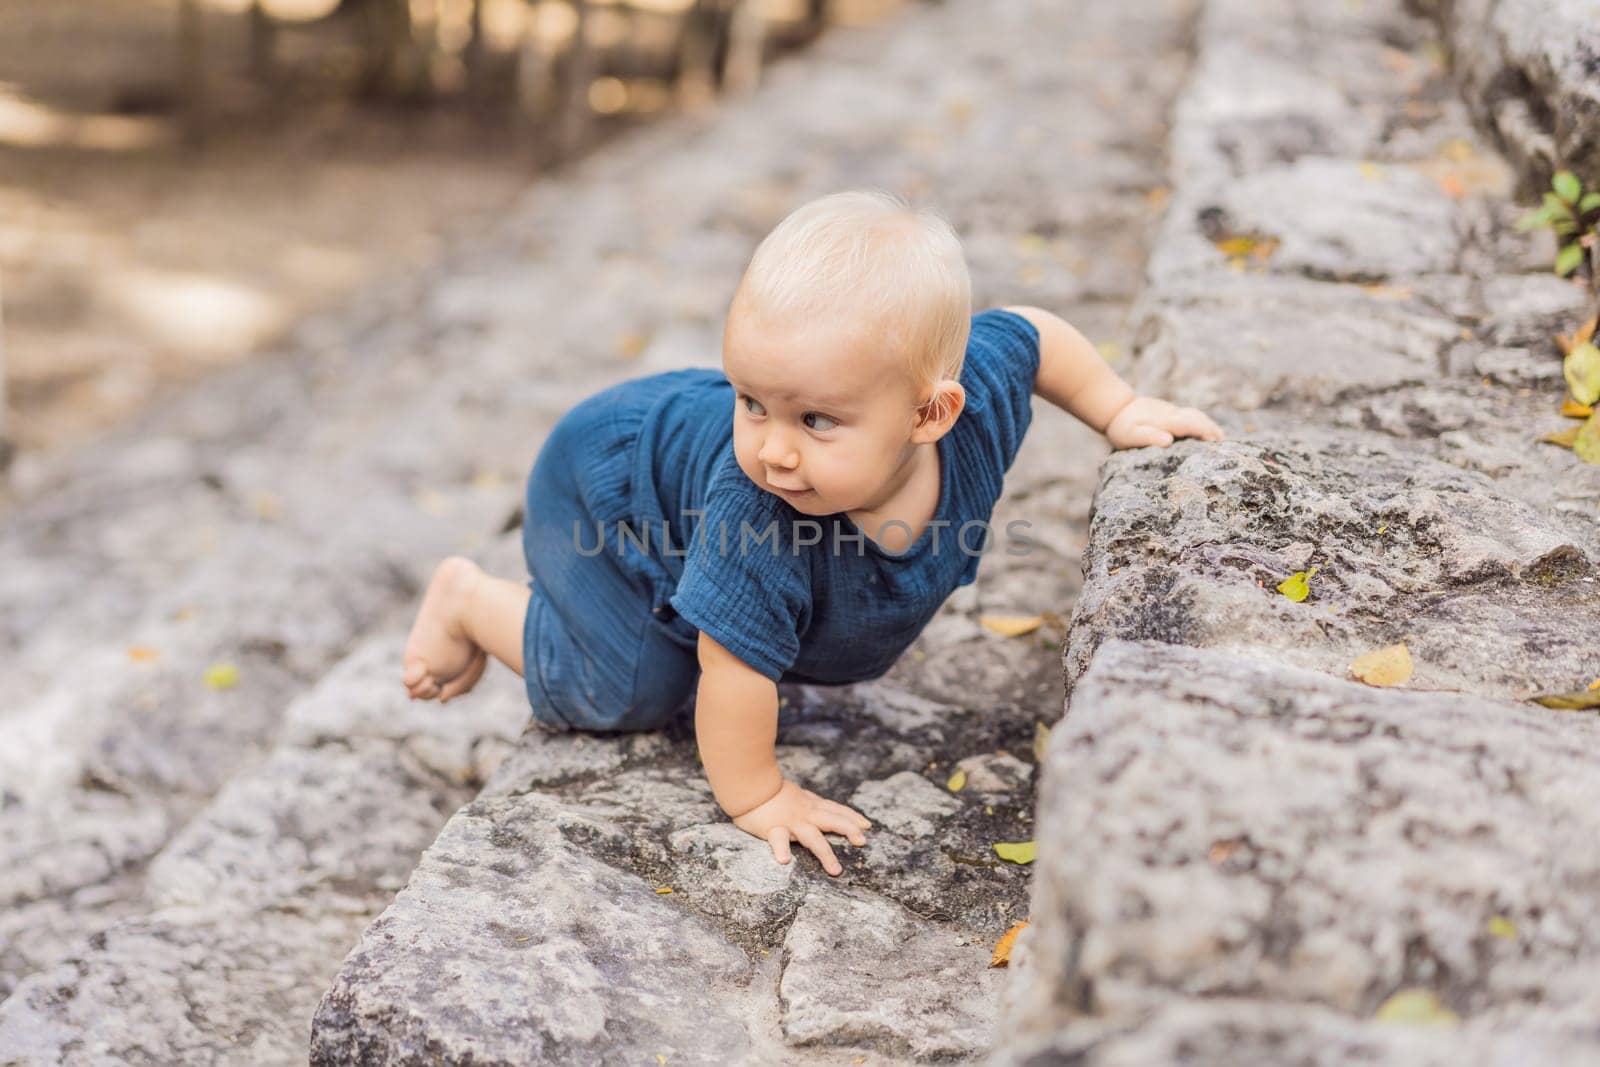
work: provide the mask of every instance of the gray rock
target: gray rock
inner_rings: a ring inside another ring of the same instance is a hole
[[[1191,998],[1223,997],[1255,1005],[1319,1005],[1361,1021],[1400,988],[1434,989],[1470,1032],[1510,1032],[1557,1046],[1589,1033],[1600,942],[1583,918],[1597,873],[1595,853],[1579,844],[1595,833],[1596,788],[1581,769],[1600,734],[1595,718],[1463,694],[1381,692],[1265,660],[1211,650],[1117,641],[1104,646],[1074,691],[1071,713],[1053,733],[1040,815],[1050,834],[1036,867],[1031,978],[1018,990],[1018,1023],[1025,1029],[1053,1030],[1063,1013],[1121,1026]],[[1261,1041],[1264,1015],[1254,1015],[1245,1032]]]
[[[1005,794],[1026,787],[1033,776],[1033,766],[1009,754],[988,753],[963,759],[955,765],[955,769],[966,774],[965,789],[978,794]]]
[[[902,772],[887,779],[864,782],[851,797],[849,803],[864,815],[894,832],[909,837],[923,837],[935,833],[943,818],[959,810],[962,803],[947,792],[914,772]]]

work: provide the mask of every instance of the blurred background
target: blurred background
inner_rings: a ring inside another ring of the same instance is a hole
[[[259,353],[297,319],[390,272],[411,269],[440,253],[450,238],[486,225],[538,175],[568,163],[617,133],[673,111],[699,109],[757,84],[763,66],[835,26],[865,26],[891,16],[911,0],[0,0],[0,469],[21,452],[70,448],[134,412],[161,388]]]

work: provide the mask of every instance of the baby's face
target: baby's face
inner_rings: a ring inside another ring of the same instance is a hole
[[[910,438],[916,422],[917,392],[899,354],[853,338],[849,333],[821,323],[779,326],[733,311],[724,337],[723,370],[735,389],[734,446],[740,467],[758,486],[779,496],[801,513],[818,516],[875,507],[896,474],[915,452]]]

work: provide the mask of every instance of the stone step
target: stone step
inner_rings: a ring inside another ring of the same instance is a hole
[[[400,887],[447,817],[487,778],[527,722],[525,697],[499,666],[479,682],[483,695],[445,707],[396,699],[398,663],[407,630],[392,625],[376,630],[284,713],[281,739],[265,759],[234,778],[146,864],[122,915],[97,915],[105,927],[85,937],[88,915],[68,911],[61,918],[78,922],[75,945],[54,963],[25,977],[0,1007],[0,1052],[6,1063],[179,1062],[304,1063],[312,1009],[353,941]],[[520,540],[513,536],[494,547],[483,562],[505,569],[520,558]]]
[[[1195,70],[1174,111],[1173,195],[1134,320],[1136,387],[1212,411],[1231,439],[1115,454],[1103,469],[1085,556],[1085,582],[1064,652],[1070,708],[1047,753],[1039,815],[1041,859],[1005,1020],[1018,1039],[993,1062],[1233,1063],[1254,1058],[1316,1063],[1487,1063],[1593,1060],[1591,973],[1597,965],[1580,917],[1596,905],[1590,852],[1573,846],[1589,820],[1579,767],[1596,726],[1590,718],[1522,702],[1536,691],[1580,689],[1595,677],[1600,628],[1599,470],[1535,439],[1560,425],[1560,360],[1551,338],[1585,318],[1590,299],[1549,274],[1550,244],[1514,232],[1513,171],[1477,137],[1441,63],[1431,25],[1393,2],[1349,5],[1210,0],[1198,25]],[[1354,657],[1404,640],[1416,667],[1405,688],[1377,689],[1348,680]],[[1430,992],[1457,1025],[1414,1029],[1374,1020],[1391,995]],[[1308,598],[1293,603],[1276,585],[1314,566]],[[1217,241],[1255,241],[1231,258]]]
[[[1088,491],[1106,449],[1093,433],[1041,405],[993,521],[1029,520],[1041,548],[1028,556],[991,555],[884,680],[840,689],[784,686],[778,757],[788,773],[823,794],[857,805],[877,822],[864,849],[838,848],[847,873],[832,881],[806,853],[785,867],[717,812],[687,728],[632,739],[528,735],[476,801],[455,814],[400,895],[367,930],[321,1002],[312,1026],[315,1063],[746,1062],[847,1063],[981,1058],[994,1045],[993,1014],[1007,975],[986,966],[993,943],[1021,914],[1028,870],[997,860],[992,844],[1032,837],[1031,744],[1037,724],[1057,718],[1062,701],[1053,627],[1016,641],[984,629],[980,614],[1064,612],[1077,588],[1074,565]],[[1008,3],[925,8],[875,32],[823,42],[804,65],[780,65],[763,91],[724,114],[696,151],[741,175],[723,222],[749,249],[783,213],[809,197],[848,186],[886,185],[947,212],[962,230],[979,306],[1033,302],[1062,312],[1099,340],[1115,340],[1141,280],[1167,95],[1182,71],[1186,6]],[[678,228],[682,206],[634,189],[653,226]],[[968,770],[968,789],[952,794],[945,785],[954,766]],[[650,369],[683,365],[666,350]],[[742,262],[721,277],[731,287]]]

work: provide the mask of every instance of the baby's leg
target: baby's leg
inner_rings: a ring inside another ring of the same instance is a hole
[[[449,557],[436,569],[409,637],[404,654],[403,681],[412,699],[440,699],[445,702],[470,690],[484,672],[490,654],[521,675],[523,626],[531,589],[525,584],[492,577],[465,557]]]

